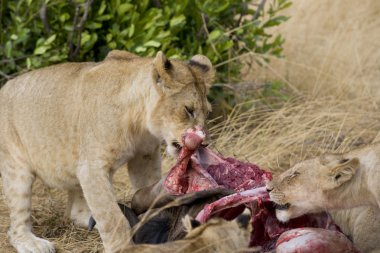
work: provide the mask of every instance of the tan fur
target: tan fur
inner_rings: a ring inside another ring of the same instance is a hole
[[[31,207],[31,188],[35,177],[39,177],[47,186],[68,190],[69,196],[67,212],[76,223],[86,226],[91,213],[97,221],[97,225],[107,253],[123,249],[129,230],[129,226],[116,203],[116,199],[112,189],[112,175],[122,165],[127,164],[132,187],[139,188],[154,183],[160,178],[161,166],[159,150],[160,144],[165,139],[170,154],[176,154],[177,150],[171,143],[181,141],[181,136],[187,128],[197,126],[204,127],[209,108],[206,96],[214,73],[210,62],[205,56],[194,56],[190,62],[175,60],[167,60],[162,52],[157,53],[156,58],[141,58],[131,53],[120,51],[112,51],[104,61],[99,63],[67,63],[36,70],[20,76],[8,82],[0,91],[0,170],[3,181],[4,191],[10,210],[11,226],[9,232],[10,241],[19,252],[51,252],[55,250],[48,241],[35,237],[31,231],[30,213]],[[192,114],[185,110],[185,106],[192,109]]]
[[[143,244],[130,246],[119,253],[157,253],[161,252],[163,253],[172,252],[191,253],[195,252],[200,253],[224,253],[247,252],[250,239],[251,226],[249,224],[248,228],[243,228],[237,223],[236,219],[229,222],[225,220],[216,218],[209,220],[207,223],[193,229],[190,224],[189,216],[184,218],[184,226],[188,228],[188,232],[184,239],[176,241],[168,242],[163,244],[153,245]]]
[[[366,243],[368,247],[380,249],[380,242],[374,237],[369,236],[369,234],[377,236],[380,232],[380,144],[375,144],[367,147],[342,154],[325,154],[320,157],[300,162],[290,169],[279,175],[274,177],[272,181],[267,183],[267,188],[270,192],[270,199],[279,205],[289,204],[289,208],[285,210],[276,209],[276,215],[278,219],[285,222],[292,218],[308,213],[313,213],[327,210],[331,211],[335,210],[348,209],[348,210],[334,212],[335,218],[339,221],[338,224],[343,226],[353,237],[355,243],[362,248]],[[349,208],[359,207],[362,206],[369,206],[350,210]]]
[[[379,238],[380,228],[380,212],[378,208],[371,206],[364,206],[350,209],[346,209],[337,211],[332,211],[331,214],[335,222],[339,225],[343,232],[351,238],[356,248],[365,253],[380,253],[380,242]]]

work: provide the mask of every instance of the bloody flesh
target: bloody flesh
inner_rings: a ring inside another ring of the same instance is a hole
[[[233,189],[236,193],[222,198],[210,204],[205,205],[204,209],[195,218],[201,222],[207,221],[210,217],[219,216],[228,219],[232,219],[238,216],[246,206],[251,210],[253,231],[251,235],[251,239],[250,246],[261,246],[265,252],[275,249],[277,239],[284,233],[292,230],[296,228],[304,228],[309,227],[325,229],[340,233],[339,227],[335,224],[327,213],[306,215],[292,220],[285,224],[278,221],[275,216],[275,208],[273,204],[269,199],[269,195],[264,187],[265,181],[273,179],[271,173],[261,169],[256,165],[239,161],[233,158],[225,158],[213,152],[212,150],[201,145],[204,134],[196,130],[189,129],[185,134],[182,141],[183,146],[181,150],[176,164],[169,172],[163,183],[166,190],[171,194],[178,195],[220,187],[224,187],[229,189]],[[310,246],[305,242],[305,251],[300,250],[295,252],[310,252]],[[314,249],[322,245],[314,244]],[[332,236],[337,235],[332,232]],[[331,242],[335,242],[334,238]]]
[[[359,251],[353,247],[352,243],[349,240],[345,235],[339,232],[325,229],[315,228],[302,228],[294,229],[283,233],[277,241],[276,246],[276,253],[302,252],[303,253],[324,253],[328,252],[341,253],[358,253]]]
[[[265,185],[264,178],[271,179],[271,174],[262,170],[256,165],[248,163],[244,163],[232,158],[224,158],[214,153],[211,149],[200,146],[203,140],[202,135],[199,130],[195,131],[188,130],[182,140],[183,146],[178,156],[177,163],[169,172],[163,184],[167,191],[175,195],[179,195],[219,187],[223,187],[237,191],[241,191],[259,187]],[[190,148],[185,144],[191,143]]]

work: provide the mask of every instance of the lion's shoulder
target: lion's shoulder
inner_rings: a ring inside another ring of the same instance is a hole
[[[113,50],[109,52],[106,57],[105,60],[130,60],[138,58],[142,58],[137,55],[133,53],[127,51],[117,50]]]

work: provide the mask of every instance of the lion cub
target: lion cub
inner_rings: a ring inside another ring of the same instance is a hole
[[[0,91],[0,172],[2,177],[4,193],[10,210],[11,225],[8,234],[12,245],[20,252],[46,253],[55,251],[53,245],[46,240],[36,237],[32,232],[31,219],[31,189],[35,178],[39,177],[46,185],[68,191],[68,203],[67,212],[77,224],[86,226],[91,214],[96,218],[100,235],[106,252],[116,252],[125,248],[125,239],[129,232],[130,226],[119,209],[112,187],[112,176],[119,167],[127,164],[131,183],[134,188],[140,188],[158,181],[161,174],[160,143],[165,140],[169,154],[176,155],[181,146],[181,135],[189,128],[196,127],[202,129],[210,109],[207,96],[214,74],[211,63],[207,57],[200,55],[193,56],[190,61],[168,60],[161,51],[153,58],[142,58],[130,53],[121,51],[111,51],[103,62],[95,63],[65,63],[32,71],[9,81]]]
[[[369,146],[342,154],[325,154],[318,158],[303,161],[295,165],[290,169],[275,177],[274,180],[267,183],[267,187],[271,200],[276,203],[276,215],[278,219],[284,222],[307,213],[314,213],[328,210],[333,212],[333,217],[342,228],[344,232],[352,237],[355,245],[365,252],[369,252],[370,249],[378,249],[380,252],[380,244],[378,237],[380,229],[380,142]],[[348,208],[358,207],[353,209]]]

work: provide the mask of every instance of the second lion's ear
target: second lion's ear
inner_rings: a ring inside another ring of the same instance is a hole
[[[335,166],[330,169],[330,176],[336,187],[337,187],[350,180],[356,173],[359,167],[359,163],[360,163],[358,158],[350,158],[348,159],[343,159]]]
[[[215,74],[211,61],[205,56],[203,55],[194,55],[188,63],[191,68],[197,77],[198,79],[203,81],[207,88],[211,87],[214,80]]]

